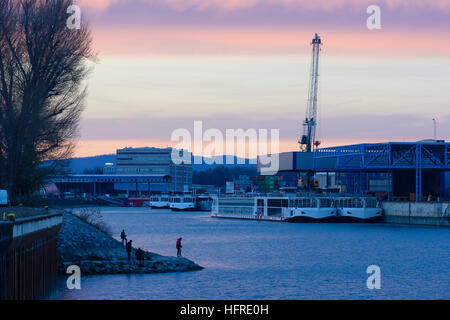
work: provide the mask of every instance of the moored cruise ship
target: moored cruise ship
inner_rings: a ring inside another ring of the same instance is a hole
[[[335,208],[333,199],[323,197],[298,197],[294,198],[287,198],[287,203],[283,204],[288,206],[283,207],[282,216],[284,221],[291,222],[332,222],[336,220],[337,214],[337,209]],[[268,207],[270,207],[271,198],[268,198]]]
[[[360,197],[354,198],[322,197],[318,196],[257,196],[253,197],[239,196],[234,196],[214,197],[213,204],[211,213],[212,217],[263,220],[294,222],[325,222],[348,221],[373,221],[382,217],[382,210],[375,198]]]
[[[332,199],[315,197],[299,197],[277,196],[258,196],[254,197],[234,196],[228,196],[224,197],[214,197],[212,213],[213,217],[262,220],[275,221],[298,222],[323,222],[336,220],[337,211],[333,204]]]
[[[382,219],[382,210],[381,205],[376,198],[364,197],[350,197],[346,198],[336,198],[336,205],[338,212],[338,220],[344,222],[375,222]]]

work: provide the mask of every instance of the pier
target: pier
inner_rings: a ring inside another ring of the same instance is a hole
[[[433,226],[450,227],[450,202],[433,202],[429,203],[405,202],[384,202],[381,206],[383,210],[383,219],[380,221],[387,224],[401,224],[414,225]],[[281,216],[258,216],[246,213],[239,213],[239,209],[235,213],[214,213],[210,216],[214,218],[235,219],[284,222],[286,220]]]
[[[384,223],[401,224],[425,225],[434,226],[441,226],[450,227],[450,202],[420,202],[422,203],[414,202],[385,202],[381,205],[384,211]]]
[[[216,213],[211,215],[211,217],[215,218],[234,219],[248,220],[267,221],[271,221],[282,222],[284,221],[283,217],[279,216],[257,216],[253,215],[237,214],[224,214]]]
[[[53,214],[42,215],[18,219],[15,221],[0,221],[0,300],[27,300],[42,299],[48,297],[52,292],[56,283],[58,271],[57,266],[58,254],[57,247],[58,233],[62,223],[62,215],[59,213],[51,213]]]
[[[439,202],[391,201],[377,202],[376,207],[374,204],[375,199],[368,198],[363,202],[369,206],[366,209],[380,212],[381,214],[374,219],[368,219],[361,214],[359,222],[367,221],[391,224],[402,224],[435,226],[450,227],[450,202]],[[294,203],[289,209],[289,205],[295,197],[288,201],[288,196],[282,197],[271,197],[279,202],[279,206],[274,207],[274,202],[270,205],[262,199],[265,197],[233,196],[224,196],[226,197],[216,198],[213,203],[211,217],[218,218],[284,222],[290,220],[292,210],[296,210]],[[348,215],[344,217],[346,211],[351,211],[353,216],[358,216],[357,210],[360,206],[357,205],[352,207],[351,203],[358,204],[358,197],[346,197],[342,198],[336,197],[333,201],[332,207],[337,211],[336,216],[331,219],[326,219],[322,220],[318,217],[312,220],[304,219],[304,222],[347,222]],[[327,204],[323,197],[320,203]],[[254,207],[256,202],[258,202],[258,208]],[[358,219],[350,219],[354,221],[358,221]],[[307,211],[308,207],[303,210]]]

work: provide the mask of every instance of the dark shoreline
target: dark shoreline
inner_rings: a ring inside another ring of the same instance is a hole
[[[69,212],[63,212],[63,223],[59,233],[58,244],[58,270],[60,274],[66,275],[67,267],[71,265],[76,265],[80,267],[82,274],[86,275],[105,274],[127,274],[131,273],[140,274],[198,271],[204,269],[192,261],[185,258],[180,258],[164,256],[150,252],[145,252],[145,256],[147,260],[136,260],[135,255],[135,247],[131,254],[131,260],[128,261],[125,248],[120,242]]]

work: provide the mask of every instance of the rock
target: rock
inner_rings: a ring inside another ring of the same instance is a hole
[[[137,261],[133,259],[128,263],[126,252],[124,246],[120,242],[80,219],[76,216],[69,213],[63,213],[63,223],[59,233],[58,244],[59,263],[58,269],[61,274],[66,274],[67,267],[74,264],[79,265],[82,273],[87,275],[98,274],[143,273],[181,272],[202,270],[202,267],[187,259],[183,258],[167,257],[154,253],[144,251],[143,255],[144,260]],[[134,258],[135,249],[133,249],[132,256]]]

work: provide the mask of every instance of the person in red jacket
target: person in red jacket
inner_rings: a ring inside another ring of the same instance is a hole
[[[181,245],[182,238],[178,238],[176,243],[177,253],[177,257],[181,257],[181,253],[182,243]]]

